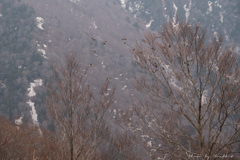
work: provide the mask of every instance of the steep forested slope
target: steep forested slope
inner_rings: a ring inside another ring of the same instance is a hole
[[[24,102],[27,87],[32,80],[40,76],[40,70],[42,65],[43,59],[39,53],[37,53],[36,47],[33,42],[34,37],[33,34],[35,27],[35,13],[33,8],[25,4],[22,4],[14,0],[4,0],[0,2],[0,11],[1,15],[0,20],[0,79],[2,82],[0,89],[0,112],[11,117],[15,114],[16,115],[27,110],[27,106]]]
[[[135,18],[129,13],[121,8],[120,4],[117,0],[111,1],[98,0],[86,1],[54,0],[45,0],[41,1],[33,0],[25,0],[19,1],[14,0],[10,1],[5,1],[1,2],[1,39],[2,46],[1,51],[2,56],[1,61],[1,73],[5,73],[0,78],[4,85],[1,89],[2,95],[0,99],[2,107],[0,112],[10,117],[23,116],[28,119],[30,114],[35,113],[34,104],[38,115],[33,116],[41,122],[45,120],[41,113],[45,111],[42,104],[44,95],[43,87],[36,88],[35,86],[41,86],[44,79],[50,78],[51,73],[48,67],[48,62],[53,61],[61,62],[62,56],[72,51],[76,51],[82,60],[82,67],[89,67],[88,76],[88,83],[90,83],[94,92],[98,92],[98,89],[106,82],[106,78],[111,77],[110,86],[117,85],[117,90],[114,105],[121,108],[130,105],[130,95],[135,92],[130,80],[133,69],[135,67],[133,58],[130,53],[135,42],[135,40],[143,37],[143,33],[146,29],[143,21]],[[124,44],[123,38],[127,39]],[[97,41],[92,41],[93,37]],[[106,40],[107,44],[102,43]],[[92,67],[88,66],[92,63]]]
[[[174,0],[161,0],[157,1],[153,0],[121,0],[122,7],[129,11],[136,17],[143,18],[146,22],[146,24],[150,22],[151,24],[148,26],[153,30],[159,30],[162,24],[166,22],[166,20],[171,19],[177,14],[181,19],[187,19],[191,22],[199,22],[203,25],[207,26],[208,30],[211,32],[222,32],[225,37],[225,40],[232,42],[239,43],[240,41],[240,34],[239,30],[240,22],[240,1],[236,0],[200,0],[202,1],[196,0],[180,0],[182,1]]]
[[[130,95],[137,95],[132,84],[132,73],[135,73],[136,67],[135,61],[130,53],[136,40],[142,39],[144,32],[148,30],[147,27],[158,32],[162,24],[169,19],[174,19],[178,14],[181,19],[187,19],[192,22],[199,22],[207,26],[211,33],[218,32],[222,32],[226,41],[235,43],[236,49],[239,45],[239,7],[240,3],[236,0],[222,1],[220,0],[212,1],[182,0],[184,1],[168,0],[170,1],[163,0],[159,1],[151,0],[92,0],[88,1],[72,0],[18,0],[2,0],[0,4],[0,80],[3,82],[0,89],[0,112],[11,117],[14,116],[30,115],[31,108],[27,102],[30,100],[35,103],[37,113],[45,112],[41,104],[44,96],[43,87],[30,89],[35,79],[46,79],[50,77],[50,71],[48,68],[48,62],[53,60],[61,62],[62,56],[70,51],[76,51],[81,58],[83,67],[93,65],[89,67],[88,76],[88,81],[92,86],[92,90],[97,92],[99,88],[106,80],[109,76],[111,85],[117,84],[115,103],[116,108],[126,107],[130,105]],[[36,96],[29,97],[31,90],[38,90]],[[44,119],[40,113],[38,119],[43,122]],[[125,41],[121,40],[124,38],[128,39]],[[92,41],[93,37],[97,41]],[[102,43],[107,40],[107,44]]]

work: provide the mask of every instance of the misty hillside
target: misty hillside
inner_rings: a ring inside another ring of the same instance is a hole
[[[0,79],[2,82],[0,90],[0,110],[1,114],[13,118],[23,117],[28,121],[30,117],[36,117],[32,120],[43,122],[45,110],[42,106],[44,99],[44,92],[43,85],[45,79],[49,79],[51,75],[51,71],[49,67],[49,62],[53,61],[57,61],[61,63],[62,56],[72,51],[76,51],[81,58],[82,62],[82,69],[88,67],[88,79],[94,92],[98,92],[100,86],[105,83],[107,78],[111,77],[109,92],[113,85],[117,85],[114,106],[118,108],[126,107],[130,105],[130,96],[140,95],[135,90],[132,84],[132,74],[136,74],[137,69],[135,61],[130,53],[134,46],[136,40],[140,40],[144,37],[144,33],[150,30],[159,31],[162,25],[169,19],[174,20],[177,14],[181,19],[186,19],[193,22],[199,22],[204,26],[212,33],[217,32],[223,34],[226,42],[234,42],[237,50],[239,45],[239,3],[237,0],[225,1],[206,1],[188,0],[180,1],[172,0],[168,1],[140,0],[93,0],[89,1],[73,0],[23,0],[19,1],[13,0],[5,0],[0,2],[0,24],[1,48]],[[121,40],[124,38],[128,39],[125,41]],[[92,40],[93,37],[96,41]]]
[[[147,26],[153,30],[160,30],[161,26],[166,20],[171,19],[177,15],[182,19],[186,19],[192,22],[199,22],[203,25],[207,27],[210,32],[216,32],[221,33],[225,36],[225,40],[232,42],[239,43],[240,39],[240,33],[238,28],[240,24],[239,25],[240,19],[240,1],[236,0],[200,0],[202,1],[194,0],[183,0],[179,1],[175,0],[161,0],[157,1],[153,0],[121,0],[122,7],[130,12],[136,17],[140,18],[146,22]]]
[[[107,77],[111,77],[111,82],[112,86],[117,84],[117,89],[115,105],[118,106],[129,104],[130,100],[128,97],[134,92],[130,80],[133,66],[132,63],[133,59],[130,52],[136,39],[142,38],[145,27],[143,22],[139,19],[133,18],[130,13],[123,10],[117,1],[109,2],[101,1],[83,2],[62,0],[62,1],[55,0],[41,1],[24,0],[20,3],[16,1],[6,1],[2,2],[1,17],[3,25],[2,36],[8,37],[10,33],[15,37],[6,40],[10,47],[2,48],[1,55],[9,56],[10,62],[1,63],[3,71],[9,74],[15,72],[19,73],[12,76],[3,74],[1,78],[3,82],[1,90],[2,106],[1,112],[11,117],[26,116],[32,110],[26,102],[28,102],[31,85],[30,83],[34,84],[34,80],[39,79],[43,80],[49,76],[51,72],[47,63],[53,60],[61,61],[61,56],[67,54],[71,51],[76,51],[82,60],[82,69],[89,67],[88,78],[93,90],[98,92],[100,86],[105,83]],[[30,98],[35,104],[36,112],[43,113],[41,106],[43,93],[40,86],[37,96],[30,96]],[[36,69],[27,65],[30,59],[30,65],[35,65]],[[32,53],[36,54],[35,59],[31,58]],[[22,48],[9,48],[16,45]],[[21,46],[22,42],[30,47]],[[123,38],[128,39],[124,45]],[[11,30],[5,26],[12,26]],[[42,120],[40,113],[38,119]],[[3,37],[1,43],[5,42]],[[97,41],[92,41],[93,37]],[[106,41],[106,46],[102,43]],[[10,59],[15,55],[15,59]],[[26,60],[21,61],[21,57]],[[88,65],[92,63],[92,68]],[[19,14],[19,12],[28,12],[24,13]],[[134,26],[137,22],[138,26]],[[8,66],[11,70],[7,70]],[[14,82],[14,86],[10,85]],[[18,90],[19,86],[22,90]],[[13,101],[14,96],[16,97]]]
[[[0,159],[71,159],[111,160],[188,159],[200,158],[204,155],[214,159],[221,156],[230,159],[239,159],[240,141],[240,98],[240,70],[239,66],[240,40],[240,0],[235,0],[0,0]]]

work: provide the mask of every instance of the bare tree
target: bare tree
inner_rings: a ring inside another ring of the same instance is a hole
[[[150,32],[145,34],[145,43],[137,43],[132,53],[136,60],[136,64],[141,68],[142,76],[135,76],[135,87],[141,92],[148,93],[148,99],[144,102],[135,102],[133,99],[132,109],[125,113],[123,117],[128,128],[134,132],[140,133],[146,152],[153,159],[179,159],[200,158],[217,159],[221,156],[230,159],[239,157],[240,125],[240,70],[237,55],[233,53],[233,46],[225,47],[221,36],[213,36],[207,39],[206,33],[206,29],[196,24],[192,24],[178,20],[174,22],[169,21],[163,28],[160,34]]]
[[[108,81],[102,88],[98,96],[93,96],[93,94],[90,90],[90,87],[87,83],[87,72],[88,68],[85,68],[83,72],[80,66],[80,60],[76,57],[76,53],[72,53],[65,56],[65,64],[61,65],[53,63],[52,67],[53,73],[53,82],[46,83],[47,94],[46,101],[49,113],[55,126],[56,137],[61,144],[62,148],[62,158],[74,160],[81,159],[92,159],[96,158],[95,152],[96,153],[102,143],[105,143],[106,139],[109,138],[110,134],[107,129],[106,120],[106,112],[113,102],[113,97],[115,90],[115,86],[112,91],[108,93],[107,89],[109,84]]]

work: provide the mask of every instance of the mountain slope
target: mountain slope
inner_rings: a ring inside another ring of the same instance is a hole
[[[45,112],[42,103],[44,95],[44,90],[40,83],[36,84],[35,83],[51,77],[51,73],[48,64],[52,60],[61,62],[62,54],[67,54],[71,51],[76,51],[81,59],[83,68],[87,66],[89,67],[88,78],[94,92],[98,92],[99,88],[106,82],[106,78],[111,77],[110,86],[117,84],[117,90],[114,104],[116,108],[122,108],[130,105],[130,95],[135,92],[130,80],[132,71],[135,66],[131,63],[134,61],[130,53],[136,40],[142,38],[145,30],[144,22],[139,19],[134,18],[131,14],[122,9],[117,1],[108,1],[102,0],[82,1],[58,0],[45,0],[41,1],[33,0],[22,0],[21,3],[14,1],[13,5],[24,5],[30,7],[34,12],[33,16],[29,16],[34,23],[24,24],[22,28],[28,29],[27,25],[32,25],[32,30],[27,32],[32,35],[31,40],[26,43],[34,48],[31,50],[26,50],[26,55],[21,56],[36,65],[29,70],[25,66],[26,62],[16,65],[16,67],[22,66],[24,73],[29,75],[29,79],[23,85],[23,81],[19,81],[18,86],[14,86],[15,89],[22,85],[22,99],[16,100],[10,96],[1,98],[2,101],[7,98],[10,101],[14,102],[14,113],[9,117],[16,117],[24,115],[25,120],[29,120],[31,112],[33,121],[40,120],[41,124],[44,120],[43,113]],[[9,116],[11,114],[3,110],[10,104],[3,102],[1,112]],[[29,57],[37,55],[39,63],[35,62]],[[13,11],[11,10],[9,14],[4,14],[0,11],[4,15],[0,18],[7,18]],[[15,84],[21,76],[11,78]],[[15,42],[8,42],[15,44],[20,44],[20,39]],[[4,75],[2,79],[9,79],[9,75]],[[16,51],[12,51],[9,56],[16,54]],[[103,44],[104,41],[108,41],[106,45]],[[8,88],[10,84],[4,83]],[[2,92],[6,92],[6,89],[2,89]],[[125,41],[121,40],[124,38],[128,39]],[[19,59],[18,57],[15,61],[16,63]],[[92,68],[88,65],[92,63]],[[97,39],[94,41],[90,38]],[[3,54],[5,49],[2,49]],[[33,92],[37,94],[30,94]],[[22,37],[26,37],[24,34]]]
[[[240,34],[239,30],[240,22],[240,1],[236,0],[230,0],[226,1],[220,0],[184,0],[180,1],[176,0],[163,0],[159,1],[151,0],[122,0],[121,2],[123,7],[127,10],[131,12],[135,17],[141,18],[146,21],[146,24],[151,22],[150,28],[153,30],[159,30],[161,25],[165,23],[167,19],[172,19],[176,14],[183,19],[187,19],[191,22],[199,22],[203,25],[207,27],[210,32],[222,32],[225,38],[225,40],[239,44],[240,40]]]
[[[13,0],[5,0],[0,2],[1,6],[0,14],[1,12],[0,23],[0,80],[3,82],[0,88],[0,109],[1,113],[9,116],[18,115],[20,111],[21,113],[29,112],[26,104],[24,103],[26,96],[25,97],[26,90],[29,84],[34,78],[39,77],[43,59],[37,51],[37,50],[33,43],[34,36],[33,38],[35,23],[35,13],[33,8],[26,5]]]

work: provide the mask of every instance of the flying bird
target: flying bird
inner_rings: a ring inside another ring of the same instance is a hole
[[[110,77],[105,80],[108,82],[108,84],[111,78]]]
[[[94,53],[97,53],[95,52],[97,51],[93,50]]]
[[[121,39],[124,40],[128,40],[125,38]]]
[[[96,41],[96,39],[94,38],[90,38],[94,41]]]
[[[122,43],[124,44],[128,43],[126,42]]]
[[[107,43],[108,42],[104,41],[103,44],[106,45]]]
[[[154,62],[154,65],[157,69],[157,63]]]
[[[186,64],[189,66],[189,62],[193,61],[193,58],[192,60],[188,60],[185,62],[183,63]]]
[[[89,42],[91,46],[93,43]]]
[[[89,64],[90,67],[92,67],[92,64]]]

